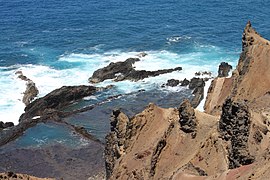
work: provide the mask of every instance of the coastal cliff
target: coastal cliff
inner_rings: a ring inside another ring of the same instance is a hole
[[[251,104],[256,105],[258,99],[265,99],[261,98],[267,95],[270,89],[269,78],[270,80],[270,75],[269,71],[270,65],[269,61],[270,53],[270,42],[259,35],[252,26],[250,22],[248,22],[244,30],[242,37],[242,52],[239,59],[238,64],[236,68],[233,72],[231,78],[218,77],[213,80],[211,85],[208,91],[208,95],[205,104],[204,108],[206,113],[216,115],[221,113],[221,109],[222,105],[227,98],[231,98],[234,100],[247,100]],[[264,102],[266,103],[267,99],[266,98]]]
[[[252,27],[249,21],[244,30],[242,41],[242,52],[238,64],[231,77],[218,77],[214,79],[208,91],[208,95],[205,104],[205,112],[201,112],[193,109],[189,101],[185,101],[177,108],[164,109],[152,104],[151,104],[142,112],[130,118],[119,110],[113,112],[111,123],[111,131],[106,138],[105,156],[106,164],[106,174],[108,179],[265,179],[270,176],[268,169],[270,165],[269,143],[270,107],[270,74],[269,70],[270,50],[270,42],[259,35]]]

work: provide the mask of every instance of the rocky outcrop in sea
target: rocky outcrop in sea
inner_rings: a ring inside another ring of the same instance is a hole
[[[180,71],[183,69],[180,67],[175,67],[177,68],[159,70],[155,71],[137,70],[136,71],[132,64],[136,64],[134,63],[141,60],[138,58],[130,58],[122,62],[110,63],[109,65],[103,68],[97,70],[93,73],[92,77],[89,78],[89,82],[94,83],[98,83],[103,81],[107,79],[113,79],[116,81],[120,81],[127,80],[136,81],[151,77],[157,76],[163,74],[170,73],[174,71]]]

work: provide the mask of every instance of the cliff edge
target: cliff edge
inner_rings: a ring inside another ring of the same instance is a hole
[[[189,101],[185,101],[177,108],[164,109],[152,104],[151,104],[142,112],[130,118],[119,110],[114,111],[111,120],[111,133],[107,135],[105,153],[107,179],[205,179],[267,179],[270,175],[268,169],[270,166],[269,142],[270,138],[269,132],[270,128],[270,69],[270,50],[269,41],[261,37],[252,27],[249,21],[244,30],[242,41],[242,52],[237,67],[230,78],[222,77],[218,77],[213,80],[208,92],[205,108],[206,113],[195,110],[191,105]]]
[[[244,30],[242,37],[242,52],[239,59],[238,64],[231,77],[229,78],[221,77],[223,78],[218,77],[213,80],[209,89],[207,97],[204,108],[206,113],[216,115],[220,115],[222,105],[228,97],[234,100],[245,100],[254,106],[259,103],[255,102],[264,96],[268,96],[270,89],[270,82],[269,84],[270,76],[269,70],[270,68],[270,41],[267,40],[260,36],[252,26],[250,22],[248,22]],[[266,104],[267,98],[265,102]]]

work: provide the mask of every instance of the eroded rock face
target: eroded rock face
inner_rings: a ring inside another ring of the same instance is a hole
[[[191,134],[193,138],[196,137],[197,125],[198,122],[197,121],[194,110],[189,101],[187,100],[185,100],[180,106],[178,109],[179,113],[179,123],[181,124],[181,128],[180,129],[186,133],[191,133]]]
[[[136,81],[141,80],[148,77],[153,77],[162,74],[170,73],[174,71],[179,71],[183,69],[180,67],[169,69],[160,70],[154,71],[138,70],[138,71],[133,68],[133,64],[141,59],[137,58],[130,58],[123,62],[121,62],[111,63],[107,66],[103,68],[96,70],[93,74],[91,78],[89,78],[89,82],[94,83],[98,83],[108,79],[113,79],[116,81],[120,81],[127,80]]]
[[[193,109],[188,101],[184,101],[181,105],[179,109],[164,109],[151,104],[142,112],[131,118],[127,118],[121,111],[113,111],[113,118],[111,122],[111,132],[106,138],[106,148],[105,152],[107,179],[172,179],[180,179],[177,177],[185,177],[180,174],[184,173],[196,175],[212,175],[213,173],[222,172],[227,169],[226,159],[223,153],[223,147],[219,144],[221,143],[216,136],[215,129],[209,130],[218,120],[209,116],[207,122],[204,121],[207,116],[202,113],[197,112]],[[214,161],[218,156],[219,162]],[[124,142],[123,152],[121,146]],[[123,132],[125,132],[125,138],[123,138]],[[201,128],[197,127],[201,124]],[[209,164],[207,167],[205,164]]]
[[[248,106],[243,102],[234,102],[233,103],[231,99],[227,99],[222,108],[222,113],[221,118],[219,124],[219,130],[221,135],[223,139],[229,142],[229,168],[231,169],[239,167],[242,165],[247,165],[253,163],[255,158],[250,155],[248,147],[248,140],[250,132],[251,117]]]
[[[232,66],[225,62],[221,62],[221,64],[219,66],[218,73],[218,77],[227,77],[228,76],[230,71],[232,68]]]
[[[126,148],[125,141],[126,141],[127,131],[129,120],[129,118],[123,113],[119,110],[115,110],[112,114],[111,123],[111,133],[106,136],[105,158],[106,173],[106,177],[109,178],[112,174],[112,173],[114,166],[116,160],[120,158],[123,154]]]

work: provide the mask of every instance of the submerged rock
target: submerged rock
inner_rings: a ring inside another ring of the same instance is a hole
[[[108,79],[113,79],[116,81],[120,81],[127,80],[136,81],[144,79],[144,78],[157,76],[161,74],[170,73],[174,71],[179,71],[183,69],[180,67],[169,69],[159,70],[155,71],[137,70],[134,69],[133,64],[138,61],[140,61],[140,59],[136,58],[130,58],[123,62],[121,62],[111,63],[107,66],[103,68],[96,70],[93,74],[91,78],[89,78],[89,82],[94,83],[98,83]]]
[[[144,52],[142,52],[136,55],[140,58],[147,56],[148,54]]]

